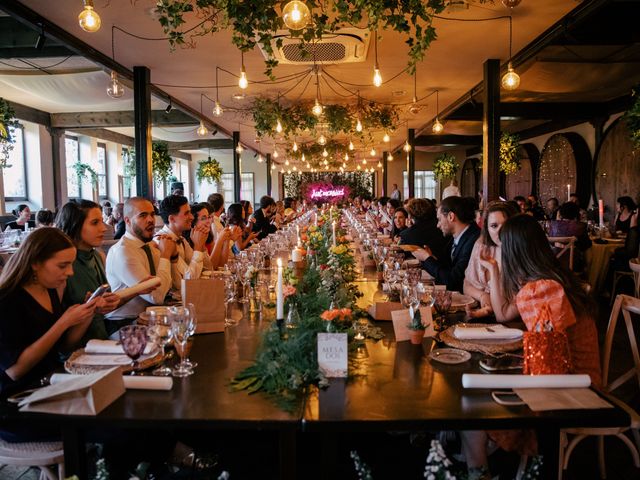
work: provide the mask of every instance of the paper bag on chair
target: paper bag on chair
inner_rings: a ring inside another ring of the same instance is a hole
[[[215,279],[183,279],[181,289],[182,298],[184,303],[192,303],[195,307],[197,322],[196,333],[204,333],[223,332],[225,327],[224,322],[225,317],[224,280]]]
[[[21,401],[19,405],[21,411],[69,415],[96,415],[126,392],[120,368],[114,368],[92,374],[79,376],[68,381],[52,385],[39,389]]]

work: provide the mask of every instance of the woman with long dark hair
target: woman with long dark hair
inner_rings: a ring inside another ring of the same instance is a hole
[[[226,226],[230,227],[233,244],[231,248],[232,252],[236,255],[247,247],[250,243],[252,241],[258,237],[259,232],[251,232],[251,225],[246,222],[243,216],[244,209],[240,203],[234,203],[228,207],[226,219]]]
[[[87,200],[82,200],[78,202],[69,202],[61,208],[56,219],[56,226],[71,238],[77,250],[77,255],[73,264],[74,275],[68,279],[64,295],[64,301],[68,304],[82,303],[94,291],[101,285],[108,283],[105,271],[105,255],[100,249],[107,227],[103,221],[102,209],[97,203]],[[99,300],[94,318],[83,339],[85,342],[91,339],[106,339],[109,335],[108,323],[105,323],[104,315],[118,307],[121,299],[113,293],[107,292]]]
[[[17,229],[24,230],[26,224],[30,228],[35,228],[35,222],[31,220],[31,212],[30,207],[26,204],[19,204],[12,212],[17,219],[13,221],[6,224],[6,229]]]
[[[2,396],[38,383],[44,377],[58,366],[57,356],[60,351],[68,352],[77,346],[91,323],[97,301],[73,305],[65,309],[61,300],[68,278],[73,275],[73,263],[76,257],[76,249],[71,239],[58,229],[43,227],[32,232],[0,273],[0,381],[0,392]]]

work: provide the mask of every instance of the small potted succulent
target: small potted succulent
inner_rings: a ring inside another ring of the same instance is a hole
[[[411,343],[417,345],[421,344],[424,337],[425,331],[425,326],[423,325],[420,311],[419,307],[414,310],[413,306],[409,306],[409,311],[410,321],[408,327],[410,331],[410,339]]]

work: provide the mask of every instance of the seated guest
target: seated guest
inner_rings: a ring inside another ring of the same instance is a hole
[[[578,205],[580,209],[580,211],[579,220],[586,223],[587,221],[587,213],[585,209],[583,209],[580,203],[579,197],[578,197],[577,193],[571,193],[569,197],[569,201],[574,203]]]
[[[259,204],[260,208],[256,211],[254,213],[252,218],[255,220],[252,226],[252,231],[258,233],[258,239],[263,239],[268,235],[275,232],[277,229],[275,225],[271,223],[271,217],[275,215],[276,209],[276,203],[271,196],[266,195],[261,198]]]
[[[76,255],[76,250],[72,241],[59,229],[43,227],[32,232],[19,249],[10,259],[0,274],[0,372],[0,392],[2,396],[39,384],[40,380],[49,374],[60,365],[57,359],[59,351],[69,352],[76,348],[91,323],[97,301],[73,305],[66,309],[61,302],[67,279],[73,274],[73,265]],[[1,431],[0,436],[5,437]]]
[[[391,238],[396,242],[401,240],[400,234],[408,228],[407,225],[408,213],[403,207],[399,207],[395,209],[393,216],[393,227],[391,231]]]
[[[548,199],[546,203],[546,219],[551,220],[555,220],[557,219],[557,215],[559,208],[559,202],[557,198],[553,197],[549,199]]]
[[[193,217],[187,198],[183,196],[172,194],[164,199],[160,205],[160,214],[165,226],[157,232],[156,241],[159,236],[165,236],[176,242],[176,251],[172,259],[172,276],[174,289],[180,291],[183,278],[196,279],[200,278],[205,261],[209,257],[205,253],[205,243],[210,230],[207,225],[201,224],[192,229]],[[183,232],[190,230],[190,238],[193,243],[193,247],[184,239]]]
[[[126,230],[126,226],[123,213],[124,209],[124,203],[117,203],[113,209],[111,218],[109,223],[111,224],[114,229],[114,240],[119,240],[124,234]]]
[[[443,199],[438,209],[438,227],[444,235],[450,235],[454,238],[449,248],[444,255],[437,256],[428,245],[412,254],[422,263],[422,267],[435,279],[436,284],[446,285],[447,290],[462,292],[465,272],[475,243],[480,234],[480,230],[474,221],[475,199],[467,197],[463,198],[454,196]]]
[[[19,204],[17,208],[12,211],[13,215],[18,218],[13,221],[6,224],[6,229],[19,229],[24,230],[26,224],[30,228],[35,228],[35,223],[31,219],[31,212],[30,207],[26,204]]]
[[[408,214],[408,219],[411,223],[407,222],[408,228],[400,233],[400,244],[408,245],[427,246],[433,254],[439,257],[444,256],[447,250],[447,242],[442,233],[437,226],[436,210],[430,200],[426,199],[410,199],[405,208]]]
[[[292,197],[285,197],[284,202],[284,212],[286,223],[296,218],[297,212],[297,200]]]
[[[638,213],[636,209],[629,218],[629,228],[625,240],[625,245],[616,249],[611,259],[609,270],[611,276],[613,271],[630,271],[629,260],[633,258],[637,258],[639,254],[640,242],[640,229],[638,225]]]
[[[64,297],[65,304],[74,304],[83,303],[89,295],[101,285],[108,283],[105,270],[105,262],[104,253],[97,249],[101,246],[107,226],[103,222],[102,212],[99,205],[91,201],[83,200],[79,202],[69,202],[63,206],[57,217],[56,226],[71,238],[77,250],[77,254],[73,266],[73,274],[67,281]],[[92,321],[83,338],[84,343],[91,339],[107,339],[108,335],[103,315],[118,307],[121,299],[113,293],[108,292],[100,297],[100,302]]]
[[[243,217],[246,223],[254,212],[254,208],[253,207],[252,202],[251,202],[247,200],[241,200],[240,203],[242,205],[243,211]]]
[[[588,294],[575,275],[558,262],[550,247],[545,234],[538,222],[526,215],[517,215],[507,220],[500,231],[502,267],[501,275],[496,259],[480,260],[490,276],[491,303],[498,321],[507,321],[520,316],[528,330],[533,330],[538,319],[549,320],[556,331],[564,331],[568,338],[569,352],[573,373],[588,374],[594,386],[599,387],[601,380],[597,331],[592,315],[596,310]],[[535,453],[538,444],[532,431],[509,432],[489,432],[492,439],[505,450],[516,450],[521,454],[531,455]],[[486,435],[481,432],[471,432],[471,437],[463,444],[469,467],[488,470],[486,454]],[[548,316],[541,312],[548,307]]]
[[[113,209],[111,204],[112,203],[107,200],[106,200],[102,202],[102,210],[103,222],[107,224],[109,223],[109,219],[111,218]]]
[[[528,208],[529,210],[529,205],[527,200],[526,200],[524,196],[518,195],[513,198],[513,199],[517,204],[519,208],[519,213],[527,213]]]
[[[177,247],[175,241],[166,235],[160,235],[156,242],[152,242],[155,229],[155,212],[152,202],[140,197],[131,197],[124,203],[124,218],[126,225],[126,231],[123,237],[111,247],[107,256],[106,270],[107,279],[113,291],[134,286],[152,276],[158,276],[162,284],[151,292],[137,296],[107,315],[107,330],[113,332],[123,325],[131,322],[150,305],[163,305],[166,296],[172,285],[171,262],[178,260],[174,256]]]
[[[205,250],[208,255],[210,255],[213,249],[214,244],[213,233],[211,227],[213,212],[213,207],[204,201],[203,203],[196,203],[191,205],[191,214],[193,218],[192,228],[200,225],[204,225],[207,227],[208,233],[205,243]],[[194,244],[190,237],[190,230],[186,230],[183,234],[189,245],[193,248]]]
[[[52,211],[47,209],[42,209],[37,212],[36,217],[36,228],[45,227],[52,227],[55,220],[55,217]]]
[[[593,245],[588,235],[587,224],[578,220],[580,214],[580,210],[578,205],[572,202],[566,202],[560,208],[558,212],[558,220],[549,221],[549,229],[548,233],[549,237],[576,237],[574,259],[574,271],[581,271],[584,267],[584,258],[585,252]],[[558,247],[553,247],[556,254],[562,247],[560,244]]]
[[[224,213],[225,208],[224,205],[225,204],[223,195],[218,193],[214,193],[208,196],[207,201],[212,207],[213,211],[212,216],[211,228],[213,235],[215,241],[217,237],[222,231],[224,227],[221,217]]]
[[[637,207],[635,203],[631,197],[627,196],[622,196],[617,199],[618,209],[615,220],[615,231],[618,232],[626,233],[629,231],[630,227],[631,216],[636,212]]]
[[[537,195],[530,194],[527,199],[528,201],[530,214],[538,221],[542,221],[546,219],[546,215],[544,210],[540,204]]]
[[[230,205],[227,211],[227,228],[230,229],[232,242],[230,249],[235,256],[241,251],[247,248],[251,242],[259,237],[259,232],[255,231],[252,231],[252,223],[247,224],[242,216],[242,206],[238,202]]]
[[[222,266],[227,262],[229,250],[229,242],[231,235],[230,229],[225,229],[217,236],[217,241],[213,242],[213,237],[211,225],[213,214],[213,208],[209,203],[205,202],[192,205],[191,209],[194,219],[194,223],[192,229],[200,225],[204,225],[209,233],[205,245],[206,249],[206,255],[204,263],[205,268],[214,270]],[[194,247],[191,238],[191,231],[185,231],[185,237],[191,246]]]
[[[473,318],[488,316],[493,312],[491,305],[488,274],[479,261],[493,258],[500,264],[501,260],[501,254],[499,232],[507,219],[517,214],[517,210],[510,204],[506,202],[491,202],[484,213],[483,224],[480,235],[473,248],[465,274],[464,285],[464,293],[479,301],[480,309],[466,312]]]

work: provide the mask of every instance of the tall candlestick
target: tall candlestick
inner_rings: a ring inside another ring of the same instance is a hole
[[[567,184],[567,201],[570,201],[571,191],[571,184]]]
[[[604,227],[604,204],[602,199],[599,199],[598,201],[599,221],[599,225],[600,227]]]
[[[276,319],[279,320],[284,319],[284,307],[283,284],[283,274],[282,259],[278,257],[277,262],[277,274],[276,297]]]
[[[335,219],[332,223],[332,232],[333,242],[333,246],[336,246],[336,222]]]
[[[297,241],[298,247],[301,243],[300,232],[299,226],[297,223],[296,226]]]

